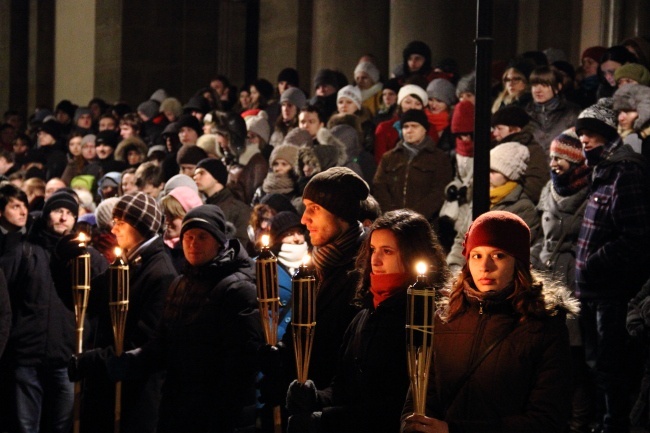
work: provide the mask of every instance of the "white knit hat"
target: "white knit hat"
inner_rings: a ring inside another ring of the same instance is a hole
[[[266,113],[264,111],[260,111],[256,116],[248,116],[245,120],[247,126],[248,132],[253,132],[259,136],[265,143],[269,143],[270,134],[271,134],[269,122],[268,122]]]
[[[428,103],[428,96],[426,91],[421,87],[417,85],[411,84],[407,84],[400,88],[398,95],[398,105],[400,105],[402,101],[406,96],[411,95],[416,95],[422,102],[423,106],[426,106]]]
[[[337,103],[342,98],[348,98],[356,105],[358,110],[360,110],[362,105],[362,97],[359,88],[353,85],[347,85],[342,88],[338,91],[337,98]]]
[[[510,180],[515,181],[519,180],[526,170],[530,155],[530,153],[527,147],[517,142],[508,142],[497,145],[490,152],[490,169],[498,172],[502,174]]]
[[[368,74],[368,75],[374,83],[378,83],[380,76],[380,72],[378,68],[372,63],[368,62],[360,62],[356,67],[354,71],[354,75],[355,79],[360,72],[364,72]]]

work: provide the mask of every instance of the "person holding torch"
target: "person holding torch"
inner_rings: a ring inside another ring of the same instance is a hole
[[[414,414],[412,391],[408,393],[402,416],[402,432],[452,433],[457,432],[563,432],[567,430],[571,406],[571,358],[566,318],[579,312],[578,304],[566,288],[553,285],[530,269],[530,229],[520,217],[505,211],[491,211],[480,216],[473,222],[465,236],[463,253],[467,260],[440,309],[435,325],[434,352],[428,382],[425,414]]]
[[[432,270],[429,280],[432,287],[444,287],[449,275],[443,250],[425,217],[410,210],[397,210],[386,213],[374,222],[355,262],[361,274],[355,297],[355,304],[362,308],[347,329],[338,358],[336,374],[329,385],[317,390],[310,379],[303,385],[293,382],[288,390],[287,407],[292,413],[287,432],[359,432],[390,433],[398,431],[404,396],[408,390],[409,382],[405,344],[405,327],[407,312],[407,287],[415,282],[417,277],[416,263],[425,262]]]

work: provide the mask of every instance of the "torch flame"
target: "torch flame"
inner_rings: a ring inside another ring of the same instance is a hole
[[[84,232],[80,232],[78,236],[78,240],[81,244],[82,243],[86,242],[87,239],[85,234]]]
[[[261,238],[262,245],[265,247],[268,247],[269,245],[270,238],[269,235],[263,235]]]
[[[420,275],[424,275],[427,271],[428,266],[427,265],[426,263],[421,261],[416,264],[416,270],[419,276]]]
[[[117,257],[121,256],[122,252],[121,248],[119,247],[115,247],[114,249],[114,253],[116,257]]]
[[[302,265],[304,266],[308,266],[311,260],[311,259],[310,255],[306,254],[302,259]]]

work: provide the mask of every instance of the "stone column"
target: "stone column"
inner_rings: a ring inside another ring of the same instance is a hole
[[[388,71],[387,55],[389,43],[390,3],[386,0],[349,0],[336,2],[329,0],[314,0],[313,21],[312,60],[312,71],[315,72],[322,68],[338,69],[346,75],[351,82],[353,81],[353,72],[358,60],[362,55],[370,53],[377,57],[380,69],[385,76]]]
[[[122,26],[123,22],[122,15],[122,0],[96,0],[95,35],[95,59],[94,82],[94,96],[102,98],[109,103],[113,103],[119,100],[121,96],[122,74]]]

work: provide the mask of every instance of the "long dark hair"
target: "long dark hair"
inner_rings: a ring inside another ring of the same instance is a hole
[[[354,301],[356,305],[361,305],[370,288],[371,260],[370,244],[374,231],[384,229],[389,230],[396,236],[401,260],[407,272],[412,275],[412,281],[415,282],[417,275],[415,264],[421,260],[426,262],[436,270],[432,276],[432,284],[437,287],[441,287],[445,285],[449,277],[449,272],[443,250],[435,233],[426,219],[421,215],[409,209],[401,209],[388,212],[377,218],[371,226],[369,234],[361,246],[356,262],[356,268],[361,275],[357,288]]]

